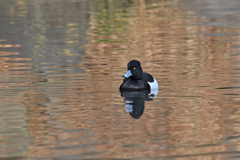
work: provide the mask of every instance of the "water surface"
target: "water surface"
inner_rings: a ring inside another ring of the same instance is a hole
[[[238,1],[231,0],[230,5],[223,7],[226,1],[208,1],[194,2],[186,0],[157,1],[127,0],[118,1],[98,0],[91,1],[77,0],[32,1],[28,0],[0,0],[0,140],[0,157],[14,159],[123,159],[236,159],[240,156],[239,141],[240,133],[239,126],[240,78],[239,35],[239,22]],[[146,92],[120,93],[118,89],[122,81],[122,76],[126,71],[127,63],[133,59],[138,59],[141,63],[144,71],[152,74],[159,83],[158,95],[150,95]]]

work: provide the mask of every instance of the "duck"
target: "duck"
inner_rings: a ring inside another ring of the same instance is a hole
[[[141,65],[141,63],[137,60],[131,60],[127,65],[127,70],[126,74],[121,77],[124,77],[123,82],[120,86],[119,89],[120,91],[125,90],[131,90],[129,91],[138,90],[158,90],[158,82],[153,77],[151,74],[144,72],[143,71]]]

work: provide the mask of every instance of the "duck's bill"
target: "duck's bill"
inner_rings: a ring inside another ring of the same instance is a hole
[[[128,70],[126,74],[122,76],[125,77],[130,77],[132,75],[131,70]]]

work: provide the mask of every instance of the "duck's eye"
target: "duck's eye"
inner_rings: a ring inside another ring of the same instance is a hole
[[[134,66],[133,70],[137,69],[135,68]]]

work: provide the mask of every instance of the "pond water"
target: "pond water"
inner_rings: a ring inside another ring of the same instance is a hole
[[[119,1],[105,0],[54,0],[50,1],[40,0],[0,0],[0,134],[0,159],[104,159],[193,159],[238,159],[240,155],[240,57],[240,13],[239,8],[240,2],[236,0],[204,0],[200,1],[180,0],[123,0]],[[127,63],[133,59],[140,60],[144,71],[152,74],[159,84],[159,89],[155,95],[143,92],[119,93],[119,87],[123,80],[121,76],[126,72]]]

